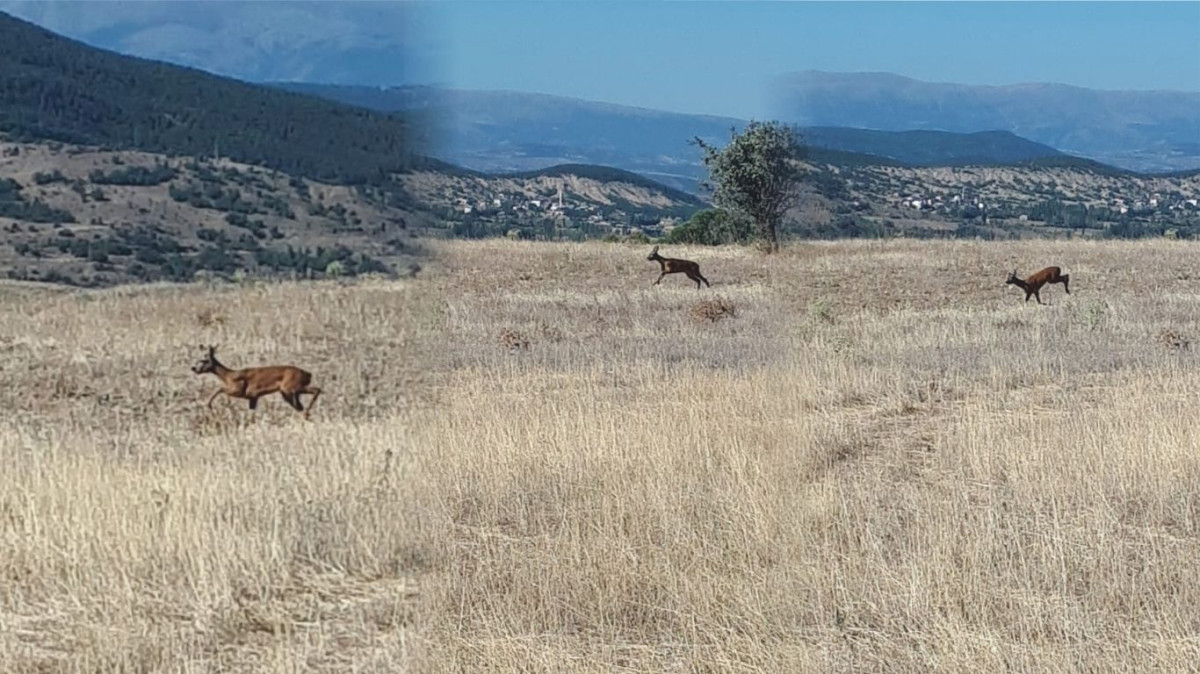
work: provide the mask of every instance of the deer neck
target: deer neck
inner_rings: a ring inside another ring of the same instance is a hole
[[[235,372],[214,359],[212,371],[220,380],[225,381]]]

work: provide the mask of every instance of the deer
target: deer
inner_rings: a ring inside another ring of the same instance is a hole
[[[246,368],[237,370],[230,369],[218,361],[215,355],[217,346],[201,347],[207,354],[190,369],[197,375],[212,373],[220,380],[221,386],[208,400],[207,407],[211,410],[215,398],[222,393],[230,397],[249,400],[249,410],[256,410],[259,398],[276,392],[307,420],[321,392],[320,388],[311,385],[312,374],[295,366],[273,366]],[[312,396],[307,409],[303,406],[300,397],[304,393]]]
[[[697,263],[689,260],[666,258],[658,254],[658,246],[654,246],[647,260],[660,262],[661,274],[653,285],[658,285],[666,275],[676,273],[684,273],[690,279],[696,282],[698,290],[701,286],[701,280],[706,286],[712,287],[705,277],[701,274]]]
[[[1039,291],[1045,284],[1061,283],[1066,293],[1070,295],[1069,286],[1069,275],[1062,274],[1059,266],[1049,266],[1024,279],[1017,278],[1015,268],[1007,280],[1005,285],[1015,285],[1024,290],[1026,303],[1031,296],[1036,297],[1038,304],[1043,304],[1039,295]]]

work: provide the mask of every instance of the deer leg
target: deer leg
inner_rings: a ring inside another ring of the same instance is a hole
[[[298,395],[295,393],[281,392],[281,395],[289,405],[298,411],[303,411],[303,407],[299,400]]]
[[[1027,291],[1026,293],[1025,302],[1027,303],[1030,298],[1032,294],[1032,293]]]
[[[1040,299],[1040,294],[1036,291],[1035,290],[1034,295],[1038,304],[1044,304]]]
[[[258,397],[251,397],[247,400],[249,400],[249,409],[253,411],[256,409],[258,401]]]
[[[704,283],[706,287],[711,287],[711,285],[703,275],[698,272],[696,273],[699,277]]]
[[[303,413],[304,418],[308,421],[310,413],[314,406],[321,392],[320,388],[313,386],[308,386],[294,394],[299,405],[299,395],[302,393],[307,393],[312,396],[307,409]]]
[[[213,402],[224,390],[219,389],[212,394],[208,400],[207,404],[207,408],[211,410]]]
[[[658,285],[665,276],[667,272],[663,271],[653,285]]]
[[[1062,278],[1062,284],[1064,285],[1064,289],[1067,294],[1070,294],[1069,287],[1069,276],[1065,274]]]

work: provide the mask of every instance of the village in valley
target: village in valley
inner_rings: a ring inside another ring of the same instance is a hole
[[[959,226],[979,229],[978,235],[1002,238],[1032,233],[1044,228],[1063,228],[1094,236],[1124,236],[1123,232],[1154,230],[1169,236],[1191,236],[1200,231],[1200,174],[1142,175],[1125,172],[1104,173],[1085,167],[911,167],[810,165],[799,220],[825,228],[826,235],[836,235],[843,228],[872,231],[882,236],[956,231]],[[660,237],[710,204],[694,195],[675,194],[673,199],[651,199],[647,193],[613,194],[579,178],[514,179],[498,177],[487,180],[449,180],[430,193],[437,213],[456,234],[470,238],[489,236],[541,239],[576,239],[637,236]]]

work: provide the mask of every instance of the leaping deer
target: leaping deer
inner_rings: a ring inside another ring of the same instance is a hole
[[[712,287],[705,277],[700,273],[698,264],[694,261],[662,257],[658,253],[658,246],[655,246],[647,259],[659,262],[661,267],[661,274],[653,285],[658,285],[666,275],[676,273],[683,273],[697,284],[697,289],[701,288],[701,280],[706,286]]]
[[[1005,285],[1016,285],[1025,291],[1025,301],[1027,302],[1031,295],[1036,298],[1039,304],[1043,304],[1039,295],[1039,290],[1046,284],[1060,283],[1064,286],[1064,290],[1069,294],[1069,275],[1062,274],[1059,266],[1049,266],[1024,279],[1016,277],[1016,268],[1012,272],[1007,280]]]
[[[220,379],[222,387],[208,399],[207,407],[211,410],[214,399],[222,393],[232,398],[247,399],[251,410],[255,410],[260,397],[278,392],[295,410],[302,412],[306,421],[321,392],[320,388],[311,385],[311,373],[293,366],[270,366],[233,370],[220,363],[215,356],[216,346],[208,346],[206,356],[190,368],[197,375],[212,373]],[[300,400],[302,394],[312,395],[306,411]]]

